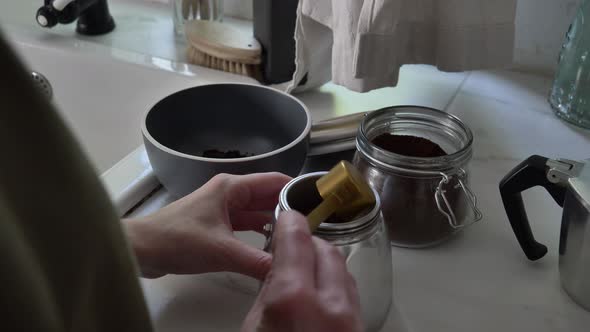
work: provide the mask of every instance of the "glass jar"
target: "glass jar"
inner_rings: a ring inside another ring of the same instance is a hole
[[[341,220],[337,223],[322,223],[313,234],[327,241],[338,248],[345,258],[348,270],[355,279],[360,298],[361,312],[364,325],[366,331],[379,331],[386,319],[392,302],[392,264],[390,243],[381,212],[381,205],[377,195],[377,201],[373,208],[365,214],[353,220]],[[296,210],[306,215],[322,201],[316,188],[316,181],[328,172],[316,172],[300,176],[294,179],[283,188],[279,197],[279,203],[275,211],[275,223],[282,211]],[[272,239],[272,225],[268,225],[267,229],[268,233],[265,250],[269,250]]]
[[[184,25],[186,21],[195,20],[204,20],[221,21],[223,18],[223,0],[171,0],[171,4],[173,13],[174,29],[176,34],[180,36],[184,35]]]
[[[435,245],[447,239],[468,225],[481,219],[482,215],[477,207],[476,198],[468,186],[468,164],[472,156],[472,147],[473,137],[470,129],[454,116],[438,110],[414,106],[402,106],[382,109],[368,114],[362,122],[356,140],[357,150],[352,162],[366,178],[372,187],[378,192],[381,199],[383,216],[390,234],[392,245],[417,248]],[[437,144],[447,155],[436,157],[412,157],[391,152],[374,144],[373,140],[381,134],[421,137]]]
[[[586,18],[590,17],[590,1],[583,0],[577,14],[566,35],[566,39],[561,51],[559,58],[559,65],[549,98],[549,102],[557,116],[575,125],[590,129],[590,23],[586,23]]]

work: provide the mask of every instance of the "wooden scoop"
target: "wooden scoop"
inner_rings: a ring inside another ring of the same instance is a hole
[[[367,208],[375,204],[376,199],[371,188],[363,177],[353,165],[346,161],[341,161],[327,174],[317,180],[316,186],[323,200],[315,209],[311,211],[307,217],[310,228],[313,232],[323,222],[334,214],[344,217],[352,217]]]

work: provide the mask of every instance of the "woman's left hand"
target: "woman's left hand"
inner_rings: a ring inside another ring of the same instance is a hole
[[[143,218],[123,220],[126,231],[144,277],[154,278],[169,274],[196,274],[208,272],[225,271],[236,272],[262,280],[270,268],[271,258],[268,253],[242,242],[233,236],[233,231],[253,231],[262,232],[264,225],[271,221],[272,215],[267,211],[272,211],[277,204],[279,192],[290,179],[287,175],[276,173],[265,173],[240,176],[221,174],[216,176],[199,189],[183,198],[163,208],[154,214]]]

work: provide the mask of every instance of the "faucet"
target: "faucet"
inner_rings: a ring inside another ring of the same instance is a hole
[[[51,28],[59,23],[64,24],[68,24],[78,19],[76,31],[81,34],[86,35],[98,35],[105,34],[111,31],[115,28],[115,23],[109,11],[108,7],[107,0],[44,0],[44,5],[37,11],[36,20],[40,26],[47,28]]]

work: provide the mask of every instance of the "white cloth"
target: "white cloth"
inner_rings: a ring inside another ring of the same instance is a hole
[[[431,64],[444,71],[459,71],[503,67],[510,65],[513,59],[516,0],[300,0],[297,12],[297,20],[295,32],[296,48],[296,69],[292,82],[287,86],[288,91],[312,88],[331,80],[352,90],[362,92],[397,84],[399,69],[403,64]],[[298,83],[307,75],[307,81],[304,85]]]

